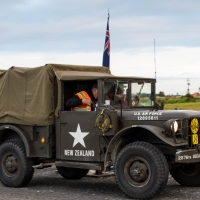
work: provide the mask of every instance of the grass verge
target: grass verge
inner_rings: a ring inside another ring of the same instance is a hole
[[[176,109],[187,110],[200,110],[200,102],[191,102],[187,103],[181,103],[165,104],[165,105],[164,109],[167,110],[174,110],[176,107]]]

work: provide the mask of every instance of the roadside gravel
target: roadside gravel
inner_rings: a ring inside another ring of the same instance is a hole
[[[54,167],[43,169],[36,169],[32,180],[26,187],[22,188],[8,188],[0,183],[0,199],[3,200],[7,199],[12,200],[28,200],[26,199],[35,200],[55,200],[62,200],[66,199],[73,200],[89,200],[87,199],[96,200],[115,200],[130,199],[122,193],[115,182],[114,176],[103,177],[101,178],[89,177],[87,176],[80,180],[67,180],[61,177]],[[193,188],[185,187],[181,186],[175,182],[173,178],[169,176],[168,184],[162,192],[158,196],[153,199],[158,200],[181,200],[200,199],[200,187]]]

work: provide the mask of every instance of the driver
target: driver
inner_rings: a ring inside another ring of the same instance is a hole
[[[120,86],[117,87],[117,90],[116,92],[115,89],[116,86],[113,85],[110,89],[107,94],[107,96],[112,103],[111,104],[111,105],[115,105],[114,100],[115,92],[117,93],[115,94],[123,95],[123,105],[128,105],[127,98],[126,100],[126,95],[124,95],[124,93],[123,88],[122,90]]]

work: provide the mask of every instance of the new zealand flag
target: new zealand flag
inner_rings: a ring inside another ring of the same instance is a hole
[[[102,65],[109,68],[110,64],[110,40],[109,25],[109,13],[108,16],[107,27],[106,32],[105,43],[104,48],[103,59],[103,63]]]

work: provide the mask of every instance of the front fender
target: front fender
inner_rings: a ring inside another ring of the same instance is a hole
[[[1,130],[5,130],[9,129],[12,130],[17,133],[22,140],[25,146],[27,157],[30,153],[30,148],[28,142],[28,140],[23,132],[20,128],[13,125],[7,124],[3,124],[5,125],[0,126],[0,132]]]
[[[111,164],[107,162],[110,160],[109,157],[113,153],[112,151],[117,151],[115,152],[114,153],[116,156],[118,147],[122,144],[122,146],[123,148],[123,141],[127,138],[131,137],[131,139],[135,138],[135,140],[138,140],[144,141],[151,143],[150,140],[148,141],[148,138],[154,137],[154,142],[156,137],[157,139],[157,140],[169,146],[175,147],[187,145],[188,144],[186,141],[180,140],[179,139],[177,143],[174,142],[173,138],[165,136],[165,135],[161,132],[165,130],[161,127],[150,125],[132,125],[121,130],[113,137],[109,144],[107,149],[104,164],[105,162],[105,168]],[[134,142],[134,140],[132,141],[129,142]],[[127,144],[126,142],[125,145]],[[115,155],[114,157],[115,160]]]

